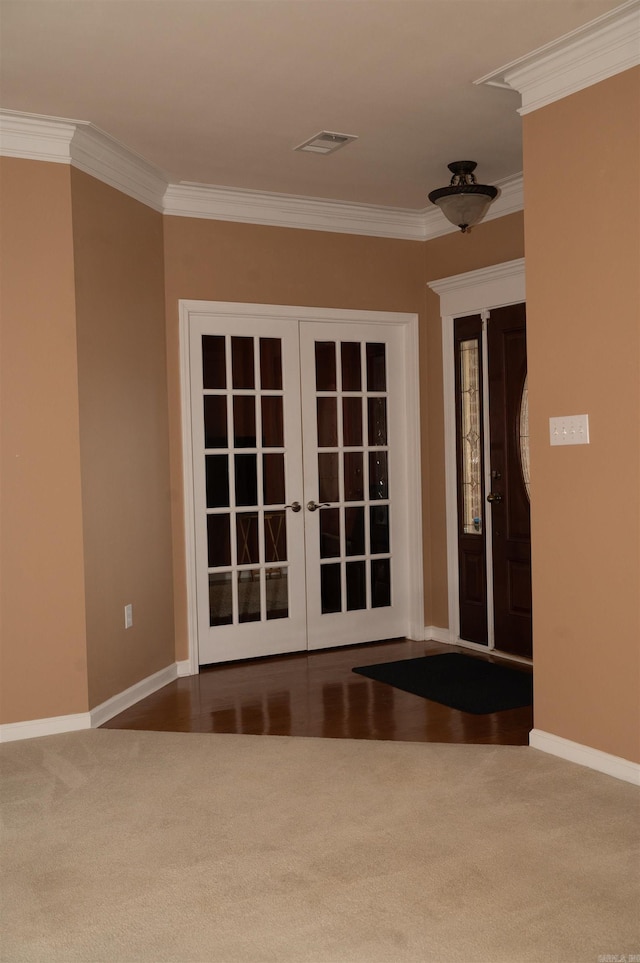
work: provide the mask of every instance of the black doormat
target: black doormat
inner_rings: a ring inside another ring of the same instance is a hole
[[[474,714],[486,714],[530,705],[532,701],[533,687],[532,675],[527,671],[521,671],[458,653],[441,654],[354,668],[354,672],[455,709]]]

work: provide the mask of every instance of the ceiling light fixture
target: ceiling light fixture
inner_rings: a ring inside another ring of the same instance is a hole
[[[477,184],[474,173],[477,163],[472,161],[451,162],[448,166],[453,175],[449,186],[432,191],[428,196],[430,201],[438,206],[447,219],[464,233],[483,218],[492,202],[498,194],[498,189],[492,186]]]

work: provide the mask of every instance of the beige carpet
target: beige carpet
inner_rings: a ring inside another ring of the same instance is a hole
[[[231,963],[396,963],[400,961],[480,963],[571,963],[640,954],[638,869],[639,793],[633,786],[523,747],[454,746],[362,741],[96,730],[3,745],[3,961]]]

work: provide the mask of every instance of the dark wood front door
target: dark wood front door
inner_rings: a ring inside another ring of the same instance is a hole
[[[527,393],[526,320],[524,303],[492,310],[488,324],[488,361],[491,492],[486,496],[491,513],[493,575],[494,639],[496,649],[525,657],[532,657],[530,510],[529,491]]]
[[[483,314],[456,319],[454,327],[456,403],[459,603],[461,639],[515,655],[532,657],[530,530],[527,399],[526,316],[525,304],[515,304]],[[485,434],[488,434],[489,465],[485,457]],[[487,556],[491,559],[490,578],[487,578]],[[486,538],[491,539],[491,553],[487,552]],[[487,376],[488,392],[483,387],[484,372]],[[483,360],[483,344],[487,351],[486,365]],[[483,324],[486,324],[487,338],[483,339]]]

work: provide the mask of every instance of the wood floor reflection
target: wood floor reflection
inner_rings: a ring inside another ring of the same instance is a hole
[[[394,640],[387,642],[227,664],[203,669],[197,676],[178,679],[106,723],[103,728],[167,731],[233,733],[426,742],[526,745],[533,723],[531,707],[483,715],[467,714],[352,673],[353,667],[456,649],[434,643]]]

